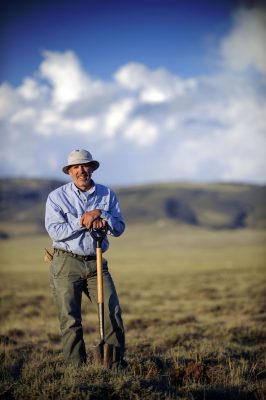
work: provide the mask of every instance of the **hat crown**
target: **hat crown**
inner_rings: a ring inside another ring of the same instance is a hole
[[[68,164],[71,165],[82,163],[91,162],[93,159],[91,153],[86,150],[83,149],[79,150],[72,150],[68,157]]]
[[[80,150],[72,150],[68,157],[68,164],[62,168],[62,170],[65,174],[69,174],[69,168],[74,165],[83,164],[90,164],[94,172],[98,168],[100,164],[98,161],[94,160],[90,152],[86,150],[82,149],[78,149]]]

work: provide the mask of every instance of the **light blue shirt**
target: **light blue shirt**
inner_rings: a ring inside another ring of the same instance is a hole
[[[101,217],[107,222],[109,227],[108,234],[115,236],[119,236],[124,232],[125,224],[120,210],[120,206],[115,193],[109,188],[103,185],[97,184],[92,181],[93,185],[89,191],[85,192],[81,191],[71,182],[60,187],[50,193],[46,202],[45,225],[47,231],[53,242],[53,247],[72,252],[79,255],[96,255],[95,242],[86,228],[80,225],[81,216],[86,212],[95,209],[101,209]],[[106,236],[102,243],[102,251],[105,252],[109,246],[109,242]]]

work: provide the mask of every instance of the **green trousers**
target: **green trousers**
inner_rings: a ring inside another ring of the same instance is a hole
[[[95,306],[95,310],[97,313],[97,277],[96,260],[84,261],[61,252],[54,255],[50,268],[50,282],[57,308],[62,336],[63,348],[64,357],[67,363],[80,364],[86,362],[86,351],[83,336],[81,309],[82,294],[84,293]],[[103,258],[103,281],[104,303],[104,324],[105,342],[119,348],[120,352],[123,358],[125,344],[125,338],[120,306],[114,283],[108,269],[107,260]]]

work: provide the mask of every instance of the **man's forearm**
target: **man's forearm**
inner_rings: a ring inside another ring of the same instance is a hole
[[[107,223],[109,227],[110,233],[114,236],[119,236],[124,232],[125,228],[125,224],[123,220],[117,217],[112,216],[111,214],[106,211],[102,211],[101,214],[101,218],[103,218]]]
[[[79,218],[74,218],[74,217],[70,220],[72,221],[64,222],[55,222],[51,220],[48,218],[46,221],[45,225],[50,237],[55,241],[58,241],[65,240],[69,239],[77,233],[84,229],[84,227],[81,227]]]

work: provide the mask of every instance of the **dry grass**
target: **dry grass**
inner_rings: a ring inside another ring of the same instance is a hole
[[[265,275],[265,233],[261,231],[211,231],[159,224],[145,226],[131,225],[124,236],[118,239],[112,239],[111,248],[108,253],[109,267],[115,280],[124,313],[124,319],[127,336],[127,351],[128,371],[121,373],[102,369],[89,364],[77,370],[63,365],[59,330],[48,282],[48,265],[42,262],[42,249],[50,243],[47,237],[20,237],[1,242],[1,332],[1,381],[0,398],[5,399],[159,399],[222,399],[226,400],[239,399],[265,399],[265,381],[266,375],[265,360],[266,322]],[[90,344],[98,337],[97,317],[84,297],[84,329],[88,352]]]

